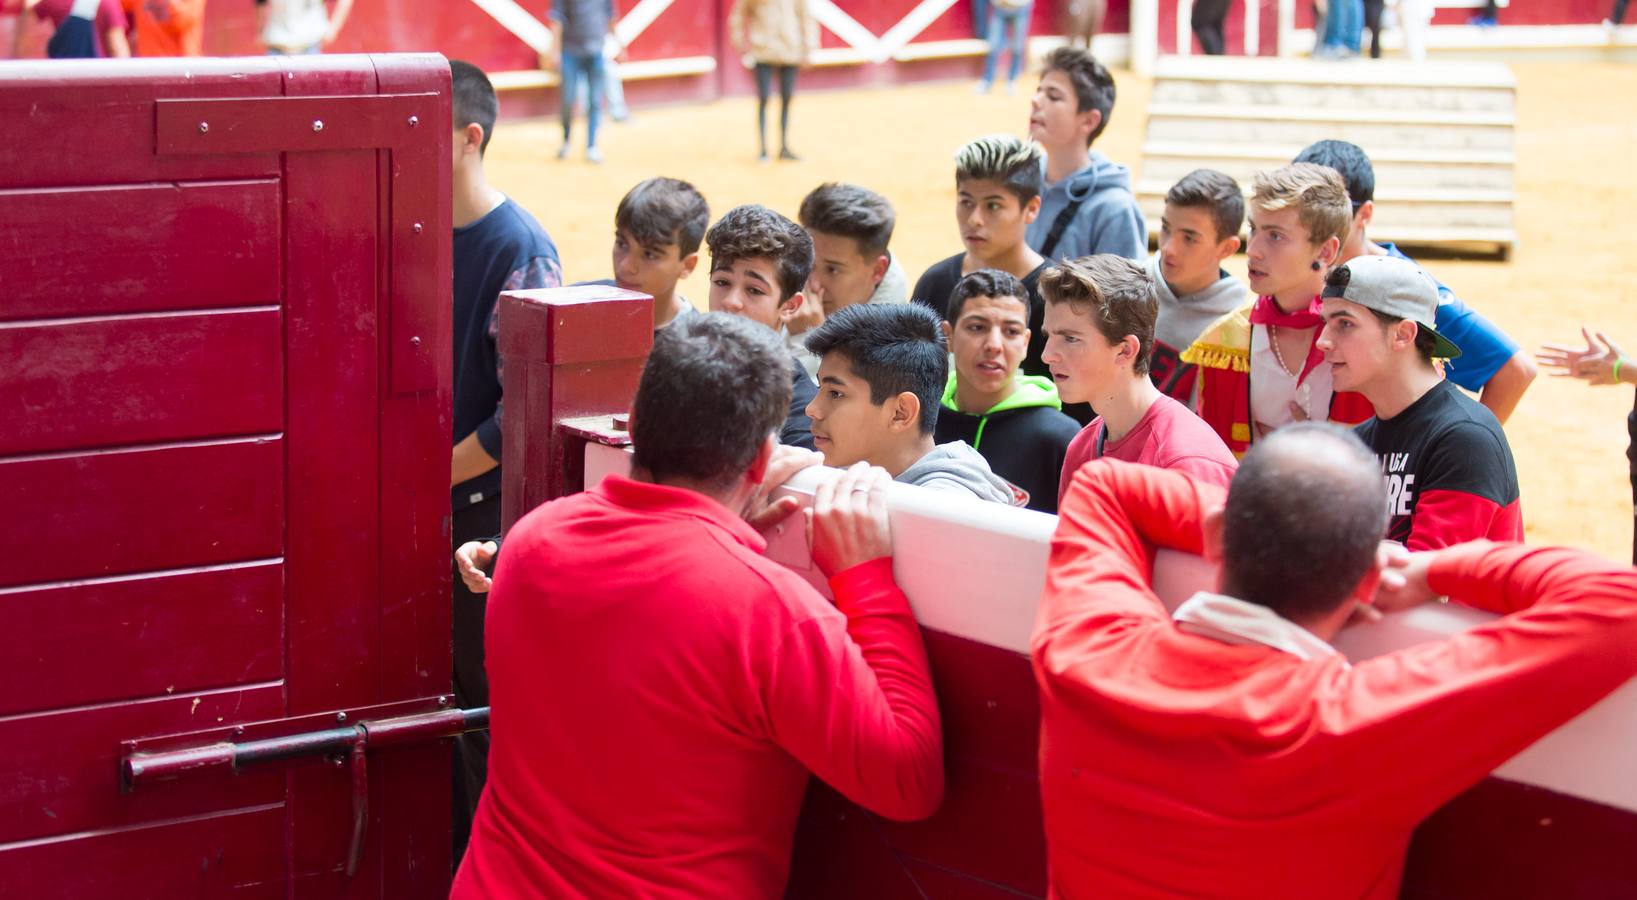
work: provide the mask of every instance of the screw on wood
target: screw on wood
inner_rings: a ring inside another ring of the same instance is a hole
[[[199,133],[203,134],[208,133],[209,129],[208,122],[201,121],[198,126]]]
[[[410,127],[414,127],[418,126],[419,122],[418,116],[412,115],[408,117],[407,123]]]
[[[324,123],[320,120],[315,120],[313,123],[312,129],[315,133],[320,132],[324,129]]]

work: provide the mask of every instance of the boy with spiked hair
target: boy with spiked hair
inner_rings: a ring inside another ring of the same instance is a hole
[[[1322,322],[1319,296],[1327,269],[1336,264],[1353,214],[1344,183],[1334,169],[1307,163],[1298,163],[1256,175],[1249,202],[1251,234],[1247,255],[1249,280],[1257,299],[1213,323],[1182,356],[1183,362],[1200,366],[1199,413],[1236,455],[1241,455],[1262,435],[1293,422],[1310,420],[1357,424],[1374,414],[1369,402],[1356,393],[1336,391],[1316,343]]]
[[[1162,468],[1183,470],[1201,482],[1227,487],[1238,465],[1221,439],[1187,407],[1159,391],[1148,376],[1158,310],[1153,283],[1140,263],[1108,253],[1052,265],[1041,277],[1041,290],[1047,304],[1045,319],[1048,337],[1045,357],[1063,400],[1089,403],[1099,415],[1071,441],[1065,455],[1059,500],[1078,469],[1089,461],[1105,457]]]
[[[1090,149],[1112,115],[1116,92],[1113,77],[1085,48],[1061,47],[1048,56],[1030,108],[1029,137],[1043,146],[1046,156],[1044,193],[1038,216],[1028,228],[1028,244],[1049,259],[1069,259],[1097,253],[1111,253],[1140,261],[1147,253],[1147,233],[1144,218],[1132,192],[1129,169]]]
[[[813,266],[813,240],[795,223],[762,205],[743,205],[730,210],[707,232],[706,241],[711,257],[709,310],[746,317],[778,333],[805,301],[803,290]],[[811,423],[805,410],[817,390],[800,363],[792,360],[792,396],[787,419],[779,434],[781,443],[813,449]]]
[[[1239,234],[1244,218],[1244,198],[1239,184],[1224,173],[1202,168],[1186,175],[1169,189],[1165,199],[1158,252],[1151,257],[1147,268],[1159,303],[1150,373],[1155,384],[1164,394],[1194,408],[1198,367],[1181,361],[1181,355],[1211,323],[1241,306],[1247,298],[1244,284],[1221,268],[1221,263],[1241,247]]]
[[[964,442],[980,453],[996,473],[1029,493],[1028,508],[1055,514],[1065,452],[1080,426],[1062,412],[1058,390],[1051,378],[1017,373],[1029,341],[1030,295],[1016,278],[999,270],[983,269],[965,276],[954,289],[942,328],[950,348],[953,367],[942,400],[934,434],[937,443]]]

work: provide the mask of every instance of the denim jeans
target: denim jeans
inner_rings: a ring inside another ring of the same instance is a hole
[[[1326,47],[1341,47],[1356,53],[1361,49],[1364,13],[1363,0],[1330,0],[1326,21],[1326,28],[1322,45]]]
[[[569,141],[576,97],[579,92],[582,79],[584,79],[590,97],[601,98],[604,92],[604,57],[599,50],[587,53],[563,52],[561,61],[560,114],[565,144]],[[587,148],[595,147],[602,111],[602,104],[597,102],[587,103],[588,136]]]
[[[1014,82],[1022,71],[1032,10],[1032,3],[1015,10],[1007,10],[991,4],[989,9],[986,36],[989,48],[984,67],[982,78],[984,84],[993,84],[999,57],[1008,45],[1003,42],[1003,30],[1009,25],[1011,30],[1011,58],[1007,82]]]

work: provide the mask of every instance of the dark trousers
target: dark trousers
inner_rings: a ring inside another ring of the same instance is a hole
[[[796,79],[797,67],[792,65],[774,64],[757,62],[754,67],[754,73],[758,99],[758,124],[761,153],[767,155],[766,129],[767,107],[771,95],[773,75],[776,69],[778,75],[780,104],[780,135],[781,149],[788,149],[787,136],[791,103]]]
[[[1628,0],[1615,0],[1612,11],[1610,21],[1617,25],[1622,24],[1628,7]]]
[[[1223,55],[1225,51],[1224,23],[1231,0],[1198,0],[1193,7],[1190,22],[1191,27],[1205,54],[1210,55]]]
[[[1379,59],[1381,55],[1381,24],[1384,7],[1384,0],[1364,0],[1364,23],[1371,35],[1369,55],[1374,59]]]
[[[483,707],[489,704],[488,685],[484,668],[484,627],[486,595],[470,593],[456,571],[454,576],[453,603],[454,695],[459,708]],[[470,837],[472,820],[486,780],[489,735],[486,731],[465,734],[456,739],[454,756],[453,805],[454,862],[458,865]],[[501,532],[501,497],[496,495],[453,513],[452,542],[455,548],[468,541],[492,539]]]

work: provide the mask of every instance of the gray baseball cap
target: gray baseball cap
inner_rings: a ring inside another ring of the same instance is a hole
[[[1330,270],[1321,297],[1343,299],[1387,315],[1412,321],[1434,337],[1435,343],[1434,358],[1454,359],[1462,355],[1460,348],[1434,329],[1439,298],[1436,282],[1415,263],[1395,257],[1366,255],[1355,258]]]

